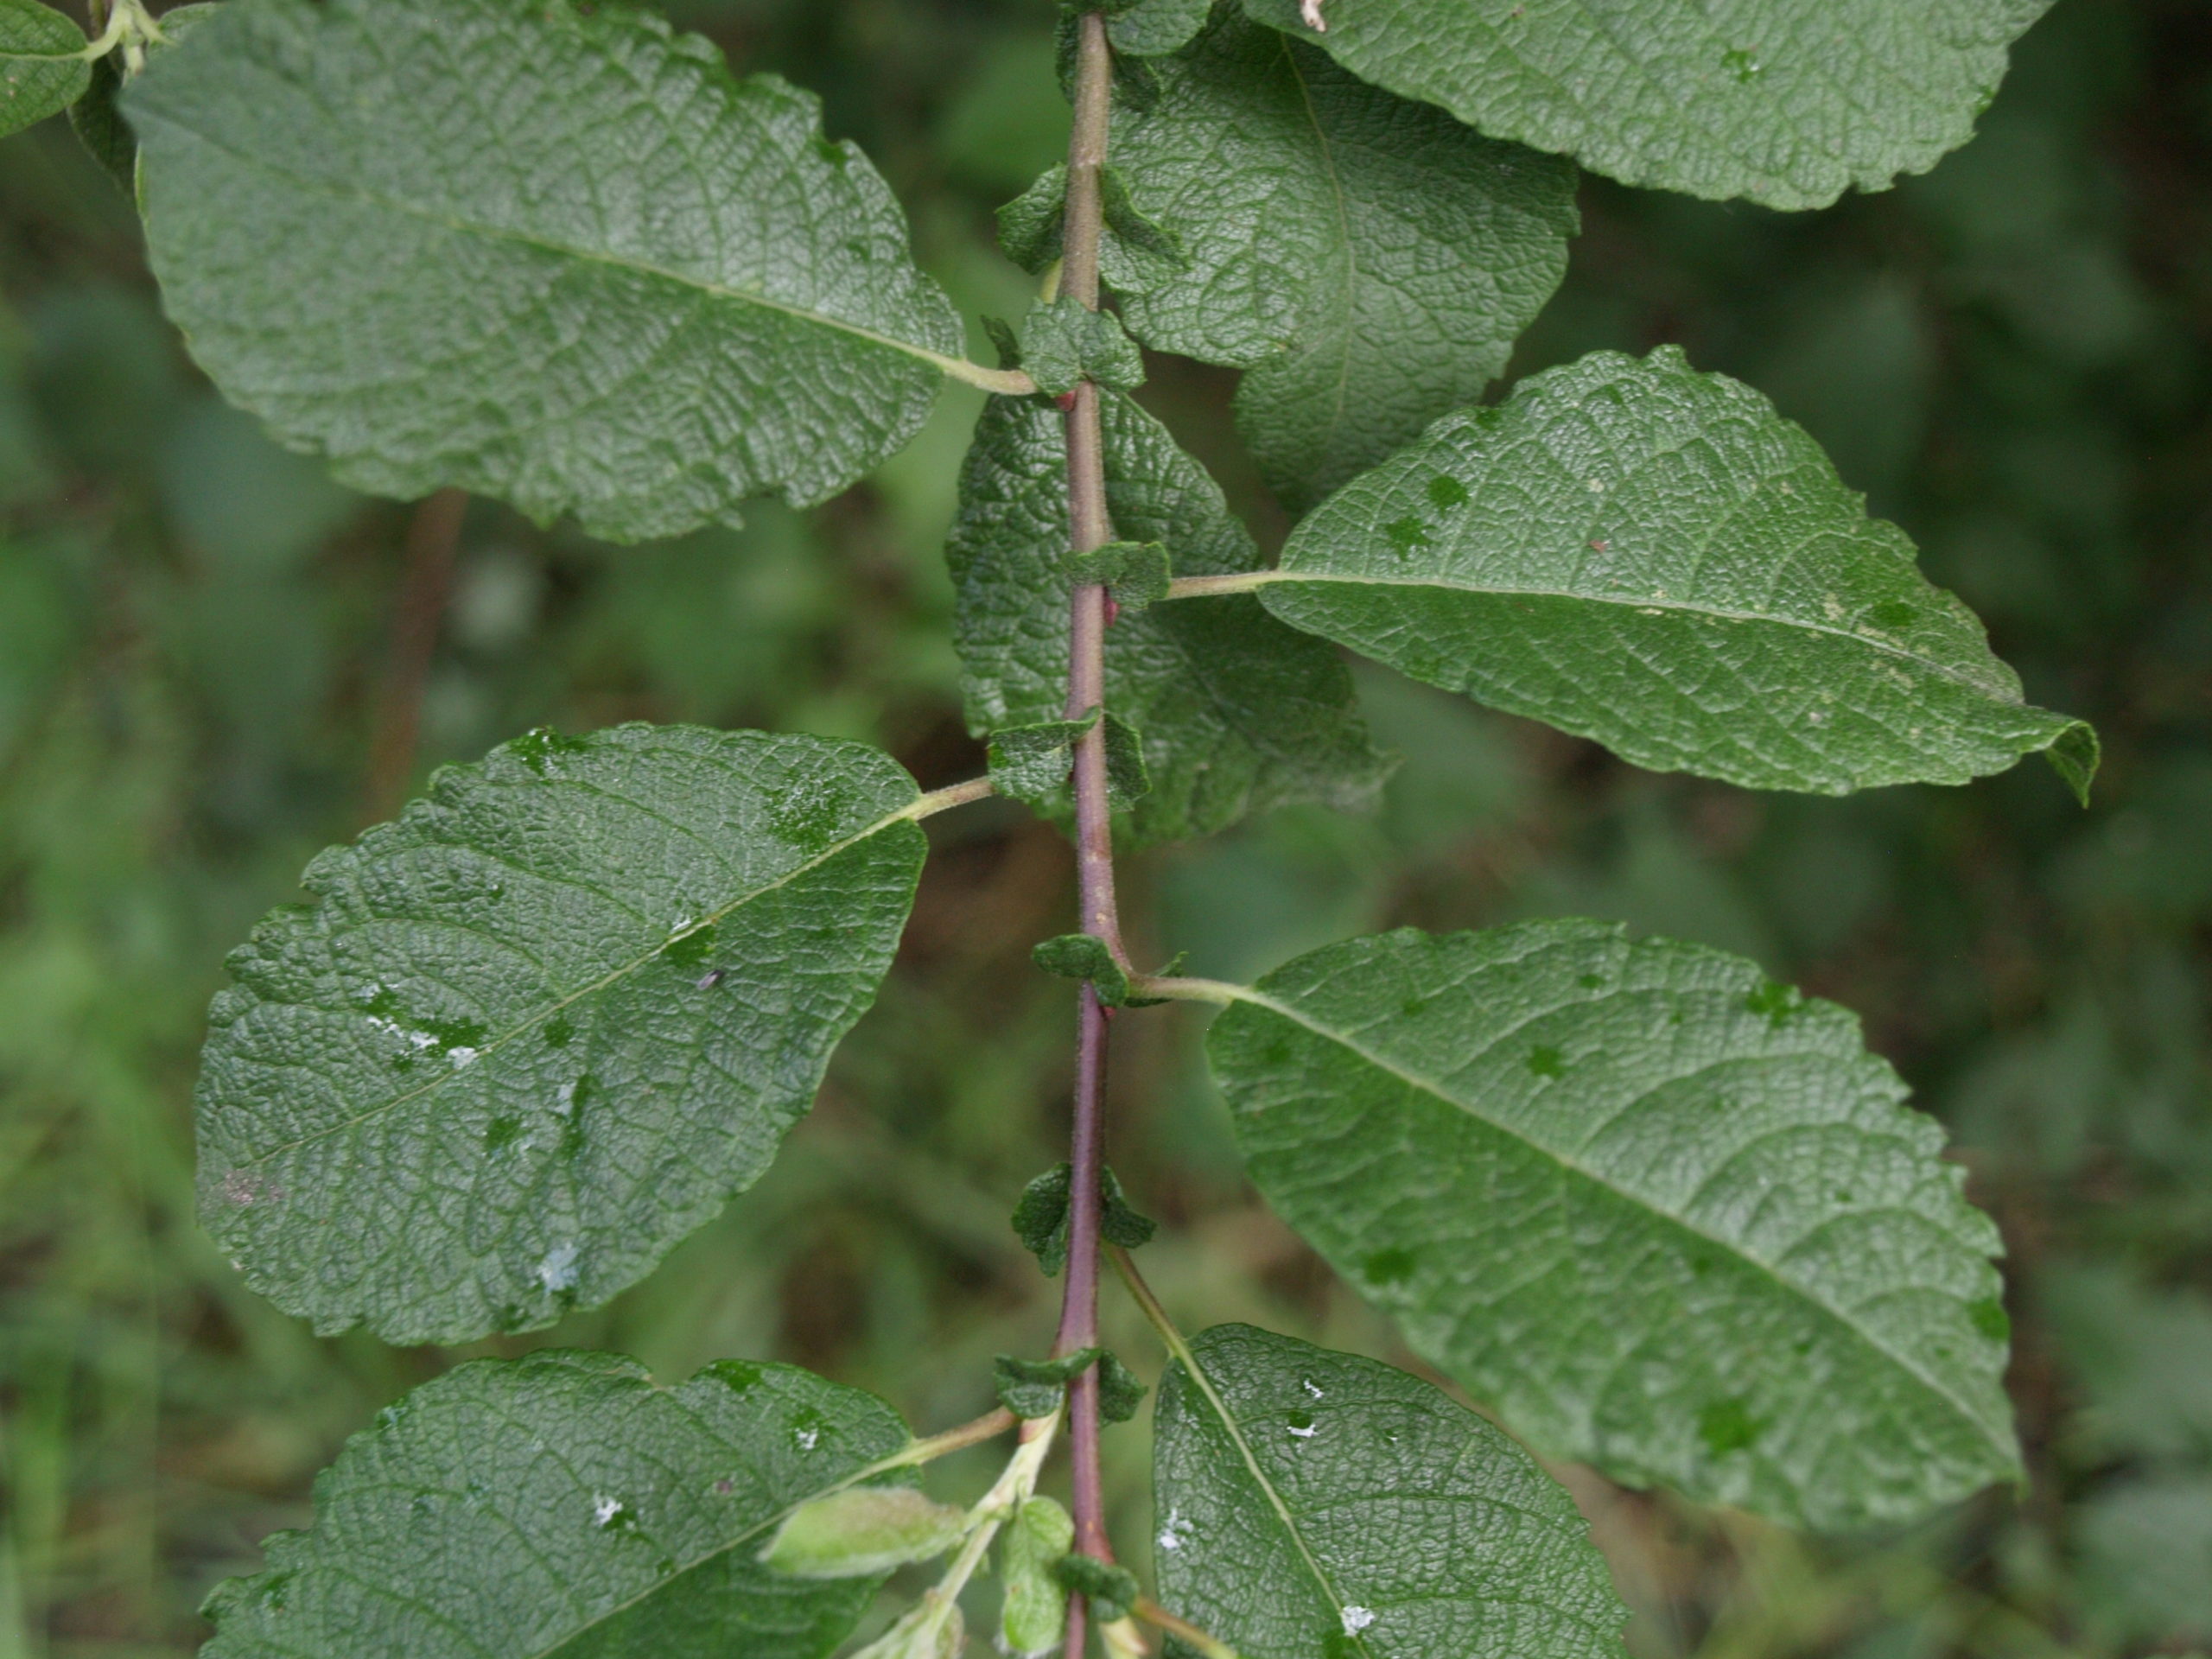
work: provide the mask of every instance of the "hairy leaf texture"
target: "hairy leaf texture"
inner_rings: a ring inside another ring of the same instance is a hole
[[[1164,1376],[1154,1440],[1157,1564],[1162,1603],[1243,1654],[1273,1659],[1620,1659],[1626,1613],[1569,1495],[1500,1431],[1428,1383],[1388,1366],[1241,1325],[1205,1331]]]
[[[1254,601],[1155,606],[1120,618],[1105,637],[1107,707],[1140,731],[1153,788],[1128,816],[1128,835],[1143,842],[1211,835],[1250,814],[1299,800],[1356,804],[1371,797],[1386,767],[1369,744],[1346,669],[1331,649],[1274,621]],[[978,734],[1059,719],[1065,702],[1070,582],[1062,568],[1069,526],[1063,419],[1046,401],[1000,397],[987,405],[961,476],[960,508],[946,550],[957,592],[955,624],[970,728]],[[1225,574],[1254,569],[1258,551],[1212,481],[1154,418],[1123,397],[1101,393],[1109,510],[1122,538],[1164,544],[1177,574]]]
[[[1903,1106],[1906,1090],[1886,1064],[1865,1052],[1853,1016],[1770,982],[1754,963],[1703,947],[1657,939],[1630,943],[1618,926],[1566,920],[1434,938],[1409,930],[1324,948],[1262,978],[1216,1022],[1209,1047],[1255,1181],[1284,1217],[1402,1324],[1410,1341],[1543,1452],[1594,1463],[1616,1477],[1821,1529],[1904,1520],[2019,1471],[2008,1400],[1996,1229],[1961,1197],[1962,1170],[1942,1160],[1939,1126]]]
[[[912,780],[889,758],[858,744],[796,736],[628,726],[578,739],[535,733],[435,779],[428,800],[310,864],[302,880],[315,902],[273,912],[229,962],[237,984],[215,998],[197,1099],[202,1222],[258,1291],[328,1332],[362,1321],[391,1342],[456,1341],[540,1326],[624,1289],[760,1175],[817,1089],[832,1047],[871,1002],[904,925],[925,849]]]
[[[594,535],[631,541],[737,519],[742,497],[776,488],[797,505],[825,499],[901,446],[925,418],[962,336],[949,301],[911,262],[903,214],[857,149],[823,139],[816,99],[769,76],[734,81],[710,46],[629,6],[474,0],[237,0],[183,46],[155,60],[123,99],[141,140],[149,251],[168,307],[212,378],[289,445],[327,455],[340,479],[365,490],[410,498],[450,484],[508,500],[540,520],[570,512]]]
[[[827,1580],[785,1576],[756,1559],[783,1517],[905,1446],[909,1436],[894,1411],[875,1397],[786,1366],[721,1362],[677,1389],[655,1388],[635,1361],[610,1355],[549,1350],[516,1361],[476,1361],[413,1391],[353,1439],[316,1483],[314,1527],[268,1539],[266,1571],[219,1586],[204,1611],[218,1627],[206,1659],[292,1659],[300,1655],[390,1655],[423,1659],[825,1659],[865,1613],[884,1575]]]
[[[1892,524],[1869,518],[1813,440],[1748,386],[1694,370],[1668,346],[1641,360],[1603,352],[1527,380],[1503,404],[1449,415],[1406,450],[1341,490],[1297,528],[1262,598],[1273,613],[1427,682],[1594,740],[1641,766],[1697,772],[1746,786],[1832,793],[1902,782],[1964,783],[2038,751],[2084,797],[2096,763],[2097,741],[2084,722],[2024,704],[2018,678],[1990,652],[1981,625],[1961,601],[1921,576],[1911,543]]]
[[[92,66],[84,55],[87,42],[79,27],[65,15],[34,0],[0,0],[0,136],[13,133],[66,108],[84,94],[92,81]]]
[[[1438,111],[1362,83],[1314,49],[1223,10],[1187,52],[1152,64],[1158,96],[1127,101],[1116,111],[1112,152],[1138,211],[1177,240],[1188,270],[1122,301],[1131,331],[1153,347],[1248,369],[1236,401],[1236,416],[1271,486],[1299,509],[1398,448],[1443,412],[1473,401],[1503,368],[1513,342],[1559,284],[1576,221],[1574,168],[1560,159],[1479,137]]]
[[[1847,188],[1885,189],[1901,174],[1923,172],[1968,138],[2005,72],[2008,47],[2049,8],[2050,0],[1729,0],[1699,5],[1663,0],[1326,0],[1324,33],[1306,26],[1300,0],[1243,0],[1251,16],[1322,46],[1352,73],[1402,95],[1437,104],[1484,132],[1566,155],[1620,181],[1715,199],[1746,197],[1779,209],[1826,207]]]

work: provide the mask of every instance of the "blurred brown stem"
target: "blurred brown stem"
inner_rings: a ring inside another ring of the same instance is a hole
[[[469,499],[464,491],[448,487],[435,493],[416,505],[409,527],[384,677],[378,695],[367,770],[365,804],[368,821],[380,822],[394,817],[405,799],[416,761],[424,691],[442,620],[450,595],[460,535]]]
[[[1081,989],[1071,1162],[1070,1243],[1056,1352],[1096,1346],[1108,1014],[1088,983]],[[1095,311],[1099,301],[1100,175],[1106,153],[1112,61],[1102,14],[1090,10],[1080,21],[1065,209],[1061,291]],[[1073,760],[1079,899],[1083,931],[1103,940],[1117,958],[1122,956],[1116,905],[1103,719],[1077,742]],[[1103,474],[1098,388],[1088,380],[1077,385],[1065,404],[1071,546],[1086,553],[1111,540]],[[1113,1560],[1105,1529],[1099,1453],[1098,1376],[1094,1365],[1071,1384],[1068,1395],[1075,1549],[1101,1560]],[[1106,590],[1096,585],[1077,588],[1071,601],[1067,709],[1071,719],[1103,706]],[[1070,1597],[1065,1648],[1068,1659],[1083,1659],[1087,1641],[1088,1601],[1080,1595]]]

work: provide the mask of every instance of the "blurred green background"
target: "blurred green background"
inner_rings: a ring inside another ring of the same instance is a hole
[[[474,505],[449,581],[404,552],[409,508],[349,496],[216,399],[163,320],[124,199],[54,122],[0,143],[0,1659],[184,1654],[203,1636],[194,1607],[272,1528],[305,1523],[310,1477],[379,1405],[461,1357],[555,1341],[627,1349],[671,1376],[717,1356],[784,1357],[884,1392],[928,1429],[983,1408],[990,1353],[1042,1351],[1056,1299],[1002,1219],[1062,1135],[1071,997],[1027,965],[1028,944],[1069,925],[1069,857],[1053,833],[995,804],[947,817],[898,969],[772,1175],[642,1287],[541,1337],[446,1351],[317,1338],[247,1293],[193,1223],[188,1090],[220,960],[317,849],[364,823],[420,691],[415,776],[543,722],[577,730],[632,717],[817,731],[886,744],[932,787],[981,770],[960,719],[939,548],[976,397],[954,390],[919,442],[863,486],[805,515],[764,505],[744,531],[616,550]],[[1859,1659],[2184,1651],[2212,1637],[2212,10],[2200,0],[2065,0],[2031,35],[1975,144],[1896,191],[1796,218],[1587,185],[1572,272],[1516,368],[1669,340],[1774,396],[1986,619],[2036,701],[2094,718],[2109,758],[2087,815],[2039,764],[1963,790],[1891,789],[1843,801],[1763,796],[1625,768],[1590,747],[1379,675],[1363,680],[1374,725],[1406,758],[1376,818],[1289,810],[1216,842],[1131,861],[1127,899],[1142,960],[1190,948],[1194,971],[1241,976],[1352,931],[1586,912],[1736,950],[1854,1009],[1950,1131],[2009,1243],[2016,1397],[2033,1481],[1897,1535],[1815,1541],[1567,1471],[1633,1607],[1638,1659],[1833,1654]],[[1027,284],[995,251],[989,212],[1054,159],[1065,136],[1046,0],[688,0],[679,20],[823,94],[831,132],[859,140],[909,205],[923,257],[969,313],[1018,314]],[[1392,1338],[1243,1187],[1184,1010],[1120,1022],[1114,1160],[1165,1230],[1149,1269],[1180,1319],[1246,1318],[1403,1362]],[[1227,427],[1230,375],[1163,363],[1144,396],[1216,470],[1265,537],[1282,533]],[[1124,1549],[1147,1559],[1141,1423],[1109,1438]],[[443,607],[421,683],[392,667],[394,629]],[[1134,1359],[1153,1349],[1110,1288],[1109,1338]]]

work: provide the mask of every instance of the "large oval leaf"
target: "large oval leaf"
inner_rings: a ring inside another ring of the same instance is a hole
[[[1498,1430],[1427,1382],[1388,1366],[1243,1325],[1222,1325],[1199,1334],[1163,1377],[1156,1417],[1154,1460],[1158,1575],[1164,1604],[1251,1659],[1618,1659],[1626,1617],[1583,1520],[1566,1491]]]
[[[781,1519],[799,1504],[842,1485],[909,1442],[904,1424],[881,1400],[790,1367],[721,1362],[673,1389],[656,1389],[636,1362],[617,1356],[558,1351],[466,1365],[409,1394],[352,1440],[316,1483],[314,1528],[268,1538],[266,1571],[219,1586],[204,1611],[218,1627],[205,1659],[295,1659],[302,1655],[383,1655],[434,1659],[823,1659],[858,1623],[882,1579],[802,1580],[775,1573],[755,1559]]]
[[[1266,976],[1216,1022],[1209,1048],[1255,1182],[1281,1214],[1402,1324],[1416,1349],[1455,1375],[1540,1449],[1595,1463],[1616,1476],[1821,1528],[1908,1518],[2019,1470],[2002,1374],[2007,1356],[1992,1224],[1961,1197],[1962,1171],[1942,1160],[1939,1127],[1901,1106],[1906,1091],[1888,1065],[1864,1051],[1853,1016],[1773,983],[1751,962],[1671,940],[1628,941],[1618,927],[1569,920],[1434,938],[1409,931],[1325,947]]]
[[[1770,0],[1720,6],[1661,0],[1581,0],[1577,3],[1495,4],[1470,0],[1321,0],[1325,33],[1305,27],[1301,0],[1243,0],[1254,17],[1319,42],[1356,74],[1406,96],[1437,103],[1484,131],[1568,155],[1620,181],[1718,199],[1744,196],[1781,209],[1825,207],[1848,188],[1885,189],[1899,174],[1923,172],[1968,138],[2005,73],[2009,45],[2048,9],[2051,0]]]
[[[1189,264],[1184,274],[1123,299],[1122,314],[1137,338],[1160,349],[1249,368],[1236,401],[1237,417],[1271,486],[1300,510],[1407,442],[1439,415],[1475,399],[1503,368],[1513,342],[1559,284],[1577,220],[1572,164],[1473,134],[1443,113],[1357,81],[1320,53],[1224,10],[1184,54],[1151,65],[1157,95],[1128,101],[1116,111],[1112,151],[1136,208],[1175,238]]]
[[[1334,651],[1273,620],[1252,599],[1161,607],[1122,616],[1106,635],[1108,706],[1141,731],[1152,787],[1130,812],[1128,837],[1146,842],[1211,835],[1249,815],[1300,800],[1355,805],[1371,798],[1387,767],[1368,742],[1348,671]],[[1067,543],[1068,512],[1064,421],[1041,399],[996,398],[985,410],[960,479],[960,509],[946,547],[956,591],[955,627],[970,727],[977,734],[1061,718],[1065,708],[1070,586],[1059,563]],[[1155,419],[1124,397],[1102,395],[1103,456],[1110,515],[1120,537],[1165,544],[1178,571],[1194,575],[1250,571],[1260,559],[1250,535],[1230,512],[1218,487]]]
[[[1981,626],[1962,603],[1920,575],[1910,542],[1894,525],[1869,518],[1812,439],[1748,386],[1694,370],[1669,346],[1640,360],[1604,352],[1525,381],[1503,404],[1449,415],[1397,456],[1340,490],[1300,525],[1260,591],[1274,614],[1427,682],[1596,740],[1638,766],[1694,772],[1749,786],[1832,793],[1902,782],[1962,783],[2040,751],[2084,795],[2096,762],[2096,741],[2085,723],[2024,704],[2018,677],[1990,652]]]
[[[948,300],[911,262],[902,215],[880,178],[854,147],[823,141],[816,99],[770,76],[734,82],[712,48],[632,7],[474,0],[236,0],[181,48],[155,59],[124,99],[142,143],[149,249],[169,308],[216,384],[293,445],[327,454],[341,480],[365,490],[412,498],[450,484],[505,499],[540,519],[572,512],[592,533],[623,540],[676,534],[712,519],[735,524],[741,498],[775,487],[799,505],[826,499],[904,443],[926,416],[962,335]]]
[[[201,1218],[257,1290],[328,1332],[362,1320],[391,1342],[456,1341],[540,1325],[620,1291],[760,1175],[817,1089],[831,1048],[871,1002],[908,913],[925,849],[912,780],[889,758],[860,745],[810,738],[629,726],[578,739],[536,733],[435,778],[428,800],[311,864],[302,880],[316,902],[274,912],[229,962],[238,984],[216,997],[197,1097]]]

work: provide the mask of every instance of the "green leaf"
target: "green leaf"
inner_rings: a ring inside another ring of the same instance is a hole
[[[1051,303],[1036,305],[1027,318],[1020,337],[1022,363],[1042,393],[1065,394],[1086,378],[1114,391],[1128,391],[1141,385],[1145,378],[1140,351],[1113,313],[1089,308],[1071,296],[1064,295]]]
[[[1482,131],[1567,155],[1622,181],[1718,199],[1744,196],[1779,209],[1826,207],[1847,188],[1884,189],[1901,173],[1920,173],[1968,139],[2005,71],[2008,46],[2049,8],[2043,0],[1778,0],[1726,8],[1675,4],[1476,5],[1466,0],[1326,0],[1325,34],[1303,25],[1300,0],[1243,0],[1255,19],[1318,43],[1363,79],[1441,106]]]
[[[1066,805],[1076,743],[1101,720],[1101,711],[1095,709],[1078,720],[1047,721],[992,732],[988,749],[990,776],[995,791],[1046,811]],[[1115,810],[1127,810],[1143,798],[1151,787],[1141,738],[1127,722],[1110,712],[1103,714],[1109,798]]]
[[[1112,145],[1139,212],[1174,236],[1191,265],[1186,276],[1122,296],[1129,331],[1153,347],[1249,369],[1236,399],[1237,419],[1271,486],[1300,509],[1401,446],[1440,414],[1474,400],[1503,368],[1513,341],[1559,284],[1577,222],[1572,164],[1476,135],[1440,112],[1357,81],[1320,53],[1224,10],[1182,57],[1154,62],[1157,98],[1116,107]]]
[[[14,133],[67,107],[85,93],[92,80],[92,65],[85,54],[88,44],[83,33],[69,17],[35,0],[0,0],[0,136]]]
[[[1099,169],[1103,226],[1100,246],[1101,273],[1107,285],[1118,294],[1137,293],[1179,278],[1187,266],[1175,238],[1135,209],[1125,177],[1109,164]],[[997,210],[1001,245],[1015,264],[1035,274],[1062,257],[1067,168],[1062,163],[1046,170],[1023,195]]]
[[[539,520],[572,512],[590,533],[622,541],[673,535],[712,520],[736,524],[742,497],[775,488],[797,505],[824,500],[904,444],[926,416],[962,338],[952,307],[910,259],[903,215],[858,150],[823,139],[817,100],[771,76],[734,81],[709,45],[632,7],[454,0],[254,0],[225,7],[183,49],[157,57],[124,97],[143,148],[149,244],[168,307],[217,385],[293,446],[326,454],[343,482],[407,498],[451,484],[506,499]]]
[[[1132,995],[1132,980],[1102,938],[1077,932],[1046,940],[1033,947],[1033,962],[1049,975],[1090,982],[1103,1007],[1140,1008],[1163,1005],[1167,997]],[[1162,976],[1176,974],[1186,953],[1181,953],[1161,971]]]
[[[626,726],[580,739],[537,732],[434,779],[429,799],[310,864],[302,881],[316,902],[273,912],[229,963],[238,983],[215,998],[197,1099],[201,1219],[254,1287],[327,1333],[362,1320],[391,1342],[457,1341],[548,1325],[572,1307],[605,1302],[758,1178],[817,1089],[831,1048],[871,1002],[906,917],[925,847],[912,779],[890,759],[858,744],[803,737]]]
[[[995,1388],[1002,1406],[1024,1420],[1048,1417],[1061,1408],[1067,1385],[1100,1359],[1104,1351],[1094,1345],[1046,1361],[1028,1361],[1003,1354],[995,1358]]]
[[[1102,1421],[1109,1425],[1129,1421],[1135,1415],[1147,1390],[1141,1380],[1110,1351],[1102,1351],[1099,1355],[1099,1406]],[[1151,1223],[1145,1223],[1148,1237]]]
[[[797,1578],[830,1580],[880,1577],[899,1567],[931,1560],[957,1545],[969,1531],[967,1510],[935,1503],[915,1488],[860,1486],[848,1489],[806,1503],[786,1517],[758,1559],[775,1572]]]
[[[1958,599],[1925,582],[1903,532],[1866,514],[1812,439],[1739,382],[1691,370],[1676,347],[1662,346],[1642,361],[1605,352],[1528,379],[1504,404],[1450,415],[1397,457],[1342,489],[1296,529],[1262,599],[1274,614],[1429,683],[1597,741],[1640,766],[1688,771],[1751,787],[1831,793],[1903,782],[1964,783],[2041,750],[2075,791],[2085,793],[2097,759],[2095,737],[2082,721],[2025,705],[2017,676],[1990,653],[1981,626]]]
[[[137,143],[117,105],[124,84],[119,52],[111,51],[93,62],[90,86],[68,109],[69,122],[81,143],[127,194],[136,194]],[[146,45],[149,57],[179,43],[191,30],[219,12],[221,6],[212,0],[201,0],[163,11],[159,19],[161,38]]]
[[[1122,826],[1125,845],[1214,834],[1248,815],[1299,800],[1358,806],[1371,799],[1386,770],[1358,720],[1350,675],[1332,651],[1274,622],[1252,601],[1163,606],[1118,620],[1106,636],[1107,704],[1141,732],[1153,790]],[[1062,418],[1041,399],[995,398],[986,407],[961,478],[961,506],[947,548],[957,593],[956,627],[969,726],[978,735],[1059,718],[1065,707],[1069,607],[1061,562],[1069,537]],[[1182,575],[1249,571],[1259,563],[1250,536],[1229,512],[1217,486],[1151,416],[1120,395],[1101,397],[1109,505],[1119,537],[1163,544]]]
[[[1120,541],[1083,553],[1064,554],[1061,567],[1073,586],[1104,584],[1122,614],[1137,614],[1166,596],[1172,582],[1171,563],[1166,549],[1158,543]]]
[[[1046,1497],[1028,1499],[1006,1529],[1001,1557],[1005,1590],[1001,1614],[1003,1650],[1022,1656],[1044,1654],[1060,1645],[1065,1631],[1066,1593],[1052,1573],[1052,1564],[1073,1548],[1073,1520],[1061,1505]]]
[[[550,1351],[513,1361],[475,1361],[413,1391],[353,1439],[316,1483],[315,1527],[269,1537],[266,1572],[219,1586],[203,1611],[218,1625],[205,1659],[284,1659],[297,1655],[388,1654],[415,1659],[535,1659],[555,1653],[580,1658],[824,1659],[851,1630],[874,1596],[880,1577],[819,1582],[785,1577],[754,1559],[763,1541],[793,1506],[823,1495],[908,1442],[904,1425],[882,1401],[789,1367],[722,1362],[676,1389],[656,1389],[636,1362],[617,1356]]]
[[[1117,54],[1132,57],[1153,57],[1175,53],[1193,38],[1206,22],[1213,0],[1136,0],[1136,3],[1111,10],[1108,23],[1109,41]]]
[[[1069,1592],[1084,1594],[1090,1599],[1092,1615],[1103,1625],[1128,1617],[1141,1593],[1135,1578],[1127,1569],[1087,1554],[1068,1554],[1054,1563],[1052,1571],[1055,1579]]]
[[[1801,997],[1743,958],[1585,920],[1434,938],[1408,931],[1324,948],[1265,976],[1214,1025],[1209,1050],[1255,1181],[1279,1212],[1402,1325],[1410,1341],[1542,1451],[1591,1462],[1632,1485],[1667,1483],[1691,1496],[1824,1529],[1904,1519],[2017,1473],[1992,1224],[1961,1197],[1962,1169],[1942,1160],[1940,1127],[1902,1105],[1907,1091],[1842,1008]]]
[[[1069,1238],[1069,1212],[1071,1166],[1064,1161],[1027,1183],[1011,1218],[1014,1230],[1048,1276],[1057,1275],[1065,1264]],[[1130,1250],[1143,1246],[1156,1233],[1158,1224],[1130,1206],[1116,1177],[1109,1168],[1103,1172],[1103,1208],[1101,1232],[1106,1242]]]
[[[1429,1384],[1389,1366],[1233,1324],[1201,1332],[1164,1376],[1154,1433],[1158,1574],[1163,1604],[1243,1654],[1273,1659],[1620,1659],[1625,1611],[1569,1495],[1503,1434]]]

